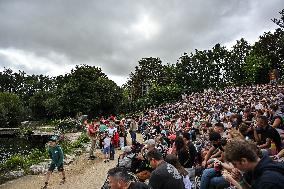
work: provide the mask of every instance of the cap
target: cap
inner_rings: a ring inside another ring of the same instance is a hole
[[[59,139],[55,136],[51,136],[53,137],[50,137],[49,141],[51,141],[55,142]]]

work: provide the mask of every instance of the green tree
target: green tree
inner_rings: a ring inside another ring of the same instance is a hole
[[[268,75],[268,71],[271,66],[269,65],[271,64],[268,59],[267,60],[265,56],[260,56],[253,54],[249,54],[246,59],[246,63],[243,68],[243,70],[246,76],[243,80],[247,83],[245,84],[253,84],[268,83],[269,81]]]
[[[240,40],[237,40],[236,44],[231,48],[233,49],[229,52],[229,56],[227,61],[225,62],[224,67],[224,78],[226,83],[229,84],[240,85],[247,82],[243,79],[247,77],[246,76],[244,70],[245,60],[249,53],[250,53],[251,47],[247,41],[245,39],[241,38]]]
[[[91,116],[95,116],[112,112],[116,112],[118,107],[119,107],[117,103],[119,103],[122,94],[120,88],[112,81],[108,79],[106,75],[98,68],[93,66],[83,65],[81,66],[76,66],[76,68],[72,70],[70,74],[66,74],[65,76],[59,76],[56,82],[57,86],[57,90],[55,91],[55,95],[57,98],[61,107],[62,107],[61,117],[70,116],[75,116],[78,112],[82,112]]]
[[[138,63],[139,65],[135,67],[135,69],[134,73],[130,73],[130,77],[128,81],[126,86],[131,89],[131,95],[133,100],[135,100],[145,95],[152,84],[153,83],[159,84],[166,83],[168,80],[166,73],[165,67],[160,59],[161,58],[155,58],[152,57],[148,58],[142,58]]]
[[[19,126],[20,122],[24,120],[25,118],[25,113],[22,101],[20,99],[16,94],[4,92],[0,92],[0,127],[15,127]]]
[[[146,99],[147,106],[154,105],[159,105],[163,103],[177,101],[181,96],[182,89],[176,84],[171,84],[162,86],[154,85],[150,88],[150,89]]]

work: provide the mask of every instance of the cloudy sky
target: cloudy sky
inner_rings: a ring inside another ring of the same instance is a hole
[[[143,0],[139,1],[127,0],[0,0],[0,72],[4,67],[13,69],[14,71],[21,70],[29,74],[41,74],[53,76],[67,73],[78,64],[86,64],[101,67],[106,74],[119,85],[123,84],[140,59],[144,57],[160,57],[163,63],[174,63],[185,52],[191,52],[195,49],[211,49],[217,42],[228,47],[233,45],[237,39],[244,38],[253,44],[264,31],[273,31],[277,26],[269,19],[279,17],[279,13],[284,7],[284,0],[153,0]]]

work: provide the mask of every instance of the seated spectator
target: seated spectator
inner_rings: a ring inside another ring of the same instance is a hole
[[[224,125],[220,122],[219,122],[215,124],[213,130],[213,131],[218,133],[222,135],[221,136],[223,135],[224,131]]]
[[[189,150],[187,142],[186,144],[182,136],[178,136],[175,141],[175,148],[176,150],[174,154],[177,156],[180,163],[183,167],[187,168],[191,168],[193,166],[195,157],[194,155],[192,158]]]
[[[185,169],[180,163],[176,155],[170,154],[166,156],[165,161],[170,164],[174,166],[176,168],[183,178],[184,186],[185,184],[185,189],[191,189],[192,184],[189,178],[188,174],[189,174]]]
[[[239,126],[238,130],[243,136],[246,140],[254,140],[253,129],[254,131],[253,126],[248,126],[247,124],[243,123]]]
[[[122,147],[123,155],[122,153],[119,157],[118,166],[120,167],[124,167],[128,169],[130,169],[132,164],[132,159],[134,158],[135,154],[134,152],[133,154],[131,147],[129,146],[124,146],[126,147]]]
[[[225,141],[227,140],[222,139],[220,134],[216,132],[213,132],[209,134],[209,139],[212,143],[212,145],[209,150],[205,156],[203,161],[202,164],[205,168],[207,165],[208,161],[213,154],[217,149],[220,155],[221,155],[224,150],[223,147],[226,143]],[[222,160],[222,157],[221,158]]]
[[[192,163],[188,166],[191,167],[194,165],[194,164],[197,157],[197,153],[196,149],[194,145],[190,140],[190,135],[187,133],[183,133],[183,139],[185,143],[186,144],[189,151],[189,153],[190,161],[188,162]]]
[[[255,128],[255,138],[259,148],[262,149],[266,150],[268,154],[272,142],[275,143],[276,148],[277,152],[280,152],[282,148],[282,142],[279,134],[276,129],[272,127],[268,124],[268,120],[266,116],[259,116],[257,119],[257,126],[259,129],[257,132]],[[260,134],[260,138],[259,136]],[[273,153],[272,155],[274,155]]]
[[[118,167],[114,168],[113,168],[108,171],[109,179],[109,185],[111,189],[150,189],[150,187],[144,183],[140,182],[136,182],[132,181],[130,176],[126,169],[125,169]]]
[[[183,189],[185,188],[182,177],[176,168],[172,165],[164,161],[162,155],[157,149],[153,149],[147,153],[147,157],[150,162],[151,167],[155,169],[151,174],[151,176],[149,180],[149,185],[154,189]]]
[[[267,156],[262,157],[264,158],[259,158],[256,146],[252,143],[247,141],[239,140],[233,140],[226,145],[225,150],[225,159],[230,162],[237,168],[232,171],[233,179],[239,183],[243,188],[262,189],[284,189],[284,174],[283,176],[284,169],[284,165],[273,161]],[[240,171],[245,172],[243,177]]]
[[[237,139],[244,140],[245,138],[239,131],[233,128],[228,132],[228,136],[227,140]]]

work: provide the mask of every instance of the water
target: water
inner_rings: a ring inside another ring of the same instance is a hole
[[[15,137],[4,138],[0,138],[0,163],[4,162],[6,159],[15,154],[20,154],[25,155],[29,154],[32,150],[32,149],[39,148],[37,149],[42,149],[44,148],[44,144],[42,143],[36,143],[31,141],[26,138],[19,137],[15,136]]]

